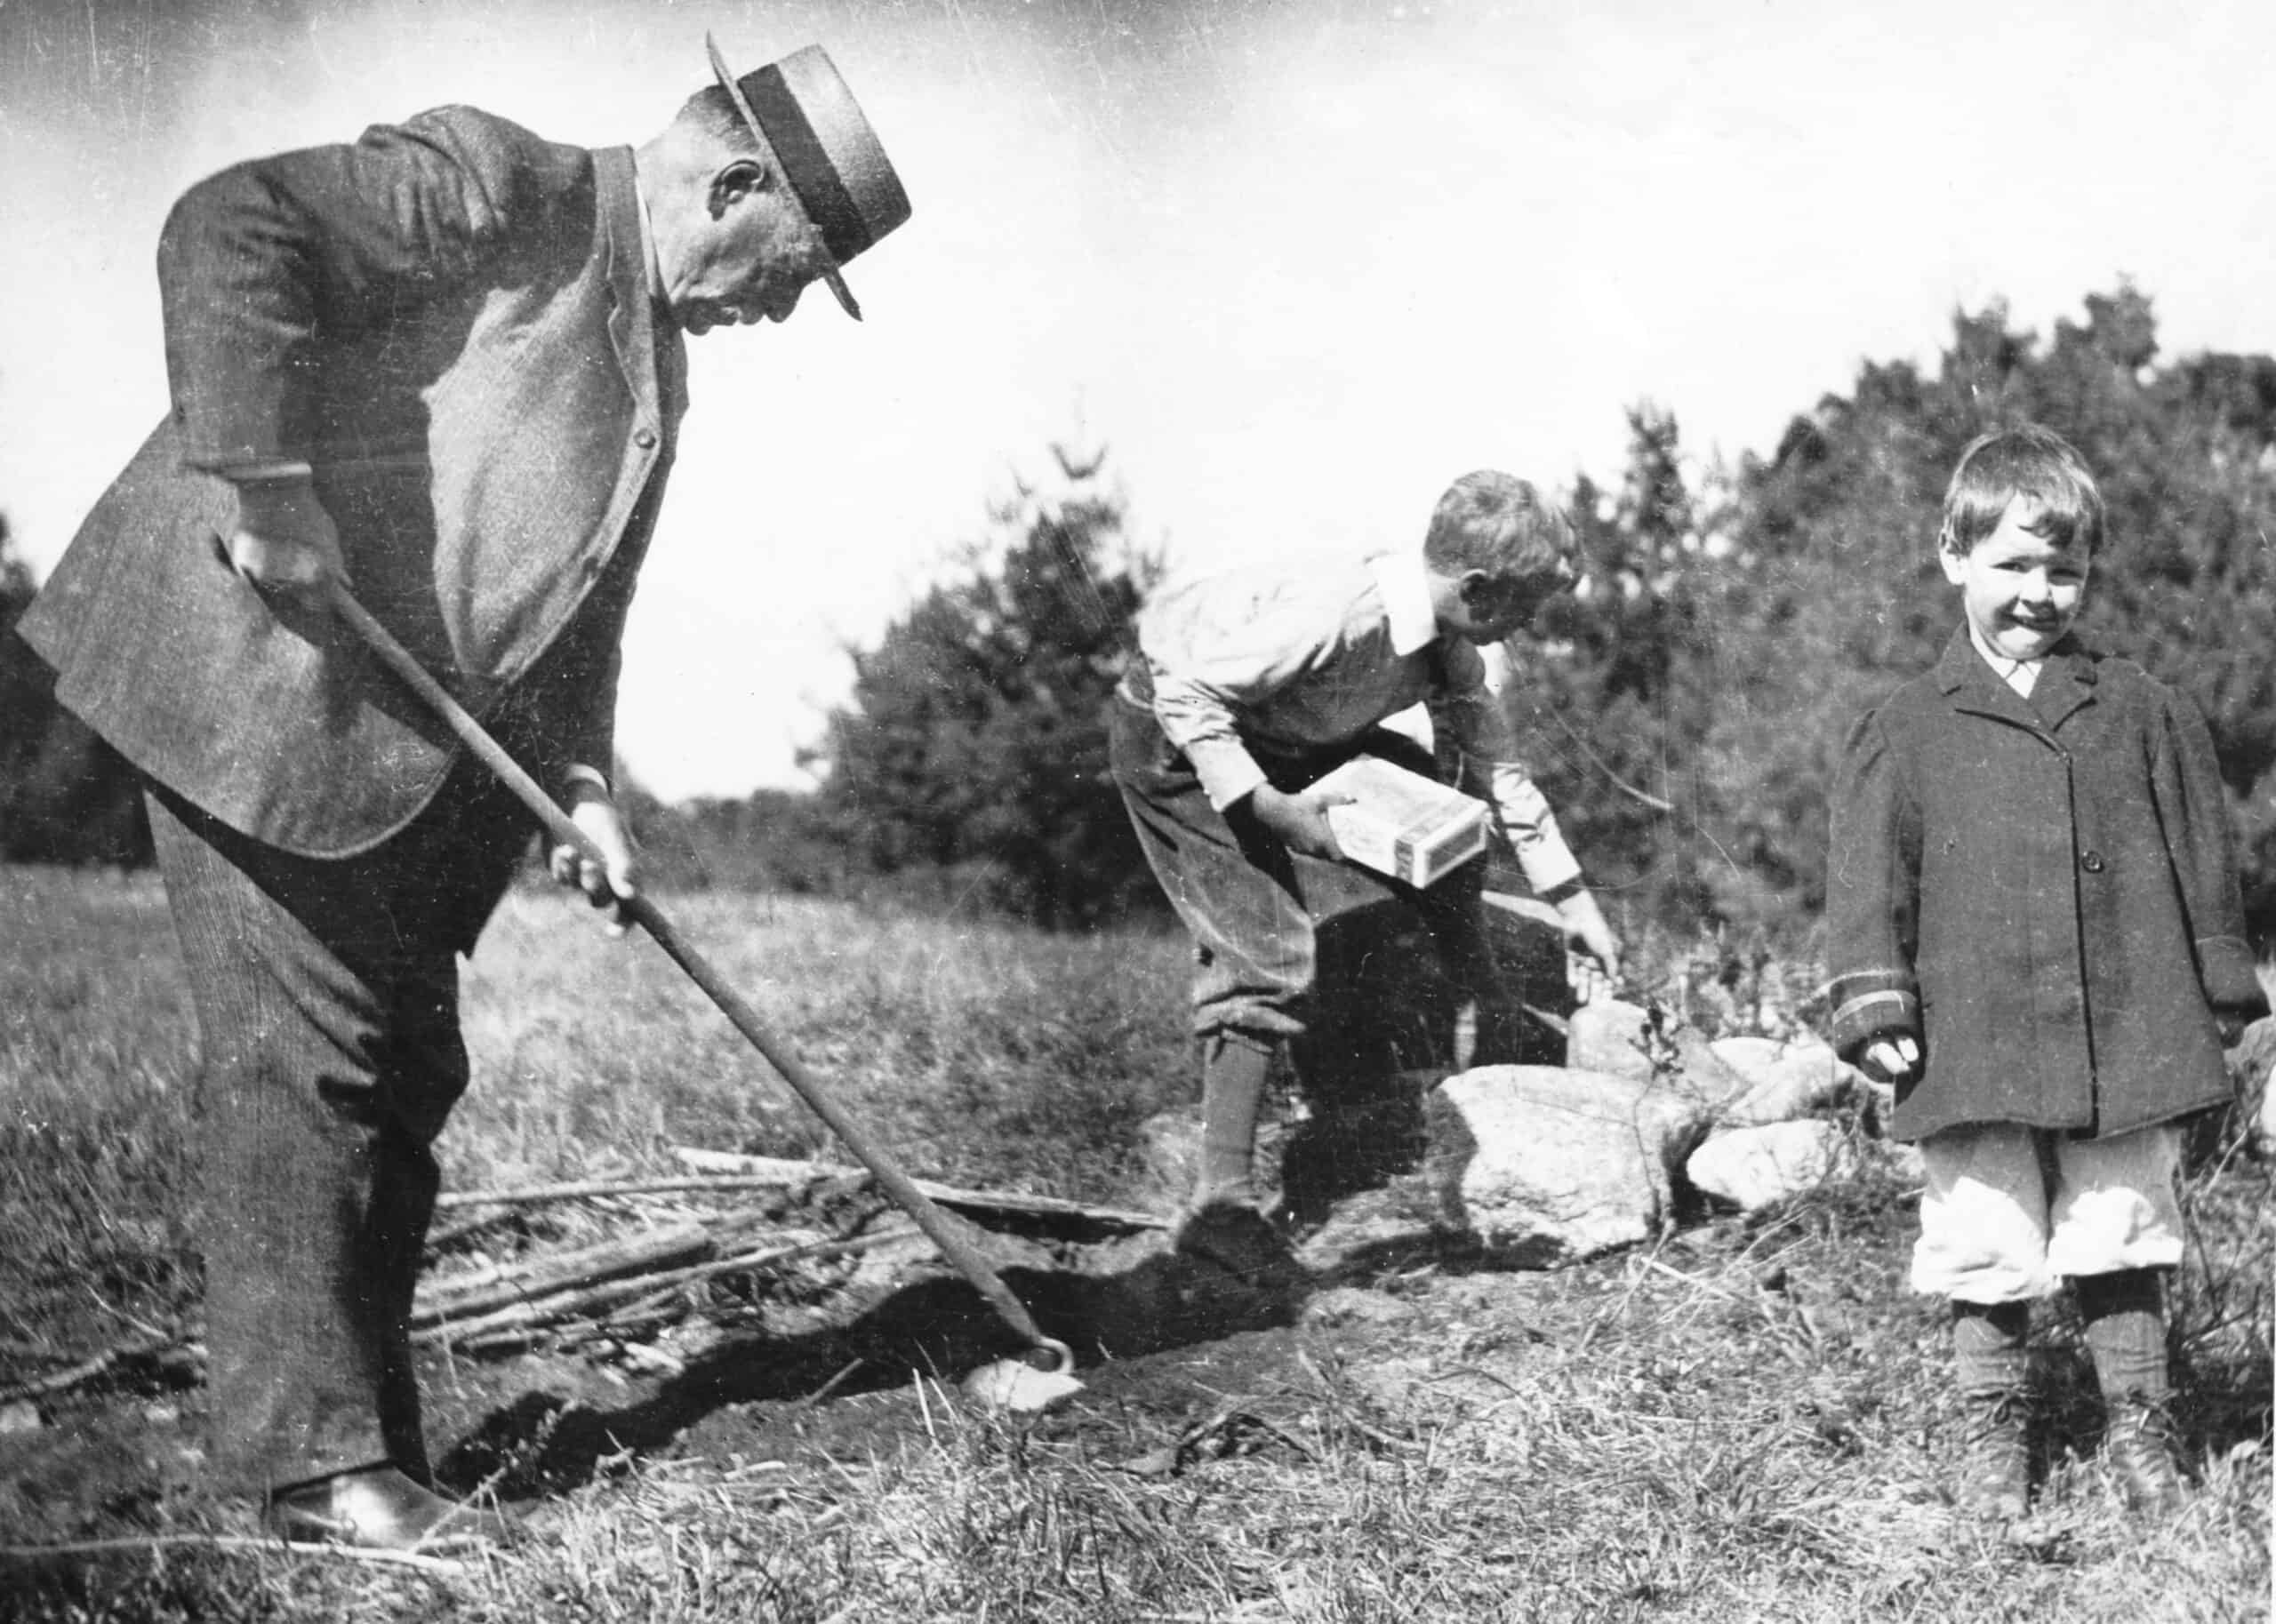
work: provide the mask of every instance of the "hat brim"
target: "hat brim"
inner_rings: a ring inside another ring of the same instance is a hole
[[[846,314],[857,322],[863,319],[860,307],[844,277],[841,267],[830,254],[822,235],[795,188],[786,181],[781,191],[805,220],[826,261],[820,276]],[[720,85],[726,92],[745,125],[771,156],[774,147],[742,89],[738,77],[729,68],[713,35],[707,31],[706,44],[710,65]]]

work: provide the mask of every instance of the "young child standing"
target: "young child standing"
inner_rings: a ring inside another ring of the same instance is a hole
[[[1194,1027],[1203,1054],[1203,1162],[1178,1243],[1246,1273],[1270,1268],[1278,1241],[1262,1214],[1252,1166],[1260,1106],[1274,1052],[1302,1030],[1315,971],[1315,930],[1296,857],[1338,858],[1318,778],[1363,749],[1396,756],[1414,748],[1376,724],[1418,702],[1429,703],[1439,761],[1471,769],[1489,790],[1530,885],[1559,907],[1568,932],[1606,973],[1616,973],[1618,946],[1539,792],[1514,757],[1507,721],[1486,686],[1479,646],[1510,636],[1575,579],[1570,524],[1522,479],[1484,470],[1458,479],[1439,500],[1422,547],[1303,572],[1268,565],[1199,577],[1156,593],[1139,618],[1139,649],[1114,706],[1111,768],[1155,874],[1195,940]],[[1479,922],[1477,863],[1414,895],[1448,970],[1475,995],[1489,994],[1493,965]]]
[[[2233,851],[2209,731],[2193,707],[2128,660],[2097,654],[2071,637],[2104,534],[2103,499],[2083,460],[2052,431],[2031,425],[1981,436],[1962,454],[1945,496],[1939,552],[1945,576],[1959,591],[1964,620],[1936,665],[1858,722],[1848,739],[1834,792],[1829,874],[1829,953],[1837,1047],[1895,1084],[1895,1137],[1919,1142],[1927,1173],[1911,1283],[1951,1301],[1954,1372],[1969,1423],[1954,1499],[1975,1516],[2021,1517],[2030,1496],[2025,1338],[2030,1303],[2070,1281],[2108,1413],[2106,1454],[2128,1505],[2155,1514],[2181,1502],[2161,1290],[2184,1244],[2176,1195],[2181,1118],[2230,1098],[2221,1048],[2264,1004],[2246,940]]]

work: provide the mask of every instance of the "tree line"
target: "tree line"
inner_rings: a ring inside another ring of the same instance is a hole
[[[2013,326],[2003,305],[1959,314],[1936,363],[1864,362],[1852,386],[1794,415],[1774,451],[1698,470],[1686,454],[1675,416],[1649,404],[1631,410],[1629,454],[1616,484],[1578,478],[1569,500],[1584,559],[1584,585],[1515,644],[1510,693],[1535,772],[1600,888],[1637,918],[1789,932],[1807,928],[1823,903],[1825,800],[1836,754],[1854,716],[1935,659],[1958,617],[1933,552],[1943,484],[1960,449],[1980,431],[2024,420],[2044,422],[2076,443],[2101,479],[2112,521],[2081,634],[2192,695],[2210,720],[2245,852],[2248,908],[2261,933],[2276,924],[2276,600],[2267,529],[2276,498],[2276,360],[2219,353],[2160,359],[2151,300],[2123,284],[2042,336]],[[631,788],[633,812],[661,882],[896,898],[1076,928],[1159,904],[1106,771],[1105,708],[1128,646],[1131,620],[1163,561],[1134,537],[1131,505],[1099,455],[1058,447],[1053,493],[1023,487],[989,508],[983,535],[870,646],[852,650],[854,680],[809,756],[821,788],[665,806]],[[0,856],[80,860],[55,841],[107,828],[106,861],[121,850],[116,771],[12,674],[0,689]],[[29,588],[20,564],[0,565],[0,613],[11,618]]]

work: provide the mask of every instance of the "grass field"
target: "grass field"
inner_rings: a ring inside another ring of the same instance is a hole
[[[2098,1413],[2067,1311],[2042,1312],[2036,1337],[2050,1421],[2040,1515],[2016,1539],[1957,1524],[1935,1490],[1950,1409],[1939,1316],[1901,1288],[1911,1211],[1886,1164],[1757,1220],[1705,1214],[1654,1245],[1551,1275],[1491,1271],[1457,1256],[1404,1256],[1325,1282],[1296,1316],[1087,1367],[1089,1391],[1060,1414],[1022,1424],[979,1414],[921,1372],[876,1372],[819,1398],[723,1395],[570,1476],[502,1480],[533,1533],[509,1553],[425,1569],[368,1564],[230,1543],[246,1526],[179,1470],[140,1484],[71,1460],[195,1435],[195,1367],[132,1363],[67,1395],[0,1409],[29,1467],[0,1500],[0,1538],[127,1541],[106,1555],[0,1565],[0,1617],[72,1619],[779,1620],[2232,1620],[2269,1616],[2272,1275],[2276,1249],[2271,1168],[2227,1144],[2191,1177],[2197,1252],[2176,1292],[2199,1492],[2183,1516],[2144,1529],[2117,1510],[2096,1459]],[[1180,940],[1142,932],[1079,940],[784,900],[706,896],[672,904],[674,916],[917,1172],[1112,1203],[1132,1196],[1138,1124],[1189,1092]],[[0,869],[0,1387],[152,1333],[195,1332],[196,1290],[186,1140],[195,1030],[156,882]],[[550,896],[513,896],[465,979],[476,1085],[445,1140],[446,1188],[675,1171],[670,1146],[837,1156],[799,1106],[646,943],[609,941]],[[496,1363],[474,1385],[504,1406],[537,1389],[600,1393],[631,1416],[657,1389],[559,1355]],[[1644,955],[1664,988],[1693,982],[1663,945]],[[641,1209],[623,1204],[559,1223],[623,1224]],[[483,1413],[444,1404],[441,1424],[474,1428]],[[758,1340],[725,1356],[763,1363]]]

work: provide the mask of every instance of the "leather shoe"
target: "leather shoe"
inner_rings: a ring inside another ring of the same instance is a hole
[[[2024,1392],[1999,1388],[1964,1396],[1966,1420],[1961,1458],[1952,1487],[1953,1504],[1963,1516],[1983,1522],[2009,1523],[2022,1520],[2029,1512],[2032,1407]]]
[[[269,1530],[290,1542],[327,1544],[399,1551],[433,1551],[511,1540],[517,1530],[513,1519],[436,1494],[390,1465],[346,1472],[272,1492],[264,1516]]]
[[[1253,1287],[1275,1292],[1298,1291],[1307,1281],[1306,1272],[1295,1257],[1286,1236],[1251,1202],[1213,1196],[1201,1197],[1179,1215],[1173,1232],[1173,1250],[1184,1256],[1205,1260]]]
[[[2129,1510],[2153,1518],[2173,1515],[2187,1504],[2188,1493],[2175,1457],[2181,1433],[2167,1400],[2133,1393],[2112,1407],[2106,1438],[2107,1457],[2117,1478],[2121,1497]]]

